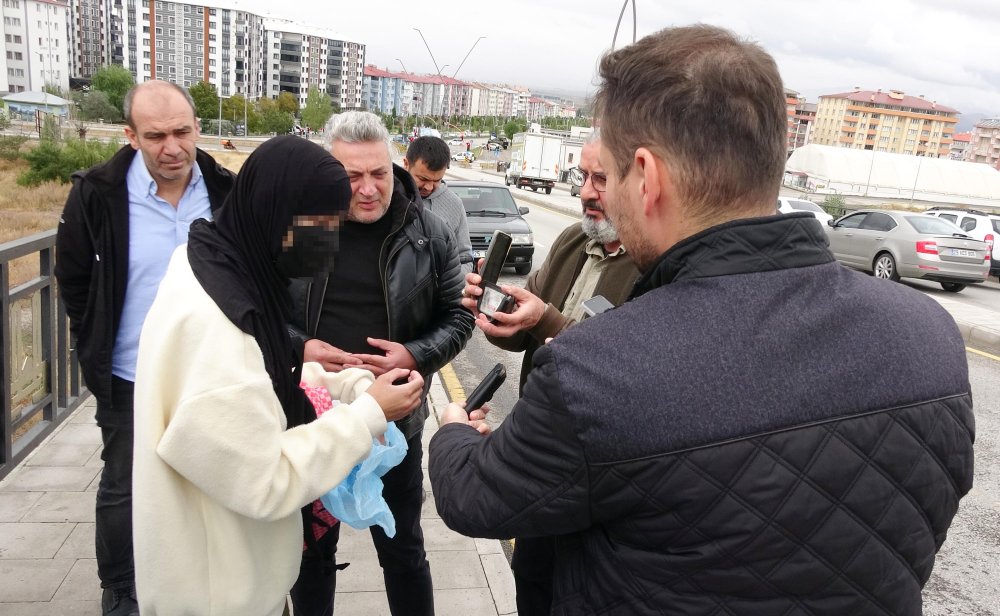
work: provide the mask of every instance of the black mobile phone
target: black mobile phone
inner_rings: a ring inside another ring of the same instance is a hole
[[[498,230],[493,233],[491,241],[485,256],[485,261],[480,272],[483,281],[493,284],[497,283],[508,253],[512,243],[512,237],[508,234]]]
[[[486,376],[467,398],[465,409],[467,414],[476,409],[480,408],[486,403],[490,401],[497,390],[506,378],[506,370],[503,364],[498,363]]]
[[[515,306],[515,302],[512,296],[504,293],[496,284],[498,280],[513,240],[510,235],[498,230],[494,233],[485,257],[485,261],[480,274],[482,278],[480,285],[483,292],[479,299],[477,307],[479,311],[486,315],[491,323],[495,321],[493,317],[496,312],[511,312]]]
[[[582,306],[584,314],[584,318],[598,315],[611,309],[615,306],[602,295],[597,295],[583,302]]]

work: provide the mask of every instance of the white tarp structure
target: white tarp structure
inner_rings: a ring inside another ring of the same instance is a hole
[[[786,180],[804,189],[822,194],[836,194],[938,202],[942,203],[1000,207],[1000,171],[985,164],[873,151],[809,144],[794,151],[786,163]]]

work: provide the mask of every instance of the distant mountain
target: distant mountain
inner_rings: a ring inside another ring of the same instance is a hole
[[[981,113],[971,113],[967,114],[963,114],[959,116],[959,120],[956,125],[955,132],[958,133],[971,131],[977,123],[990,117],[989,115]]]

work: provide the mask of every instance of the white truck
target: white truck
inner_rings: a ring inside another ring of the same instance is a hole
[[[511,162],[506,171],[505,182],[506,186],[529,187],[534,191],[543,188],[549,195],[559,177],[562,139],[555,136],[531,133],[519,133],[514,135],[511,144]]]

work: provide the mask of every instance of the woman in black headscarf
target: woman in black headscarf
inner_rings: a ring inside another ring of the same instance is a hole
[[[350,183],[342,165],[320,147],[300,138],[280,136],[265,143],[248,158],[216,221],[192,224],[188,245],[176,251],[143,327],[137,368],[133,507],[137,593],[142,614],[279,614],[298,573],[303,537],[301,509],[340,482],[369,452],[373,437],[380,437],[389,421],[404,416],[418,404],[423,381],[416,371],[396,370],[374,379],[370,372],[353,368],[322,377],[337,405],[318,419],[299,386],[301,367],[287,332],[291,303],[287,288],[289,277],[311,275],[329,266],[336,244],[336,233],[351,200]]]

